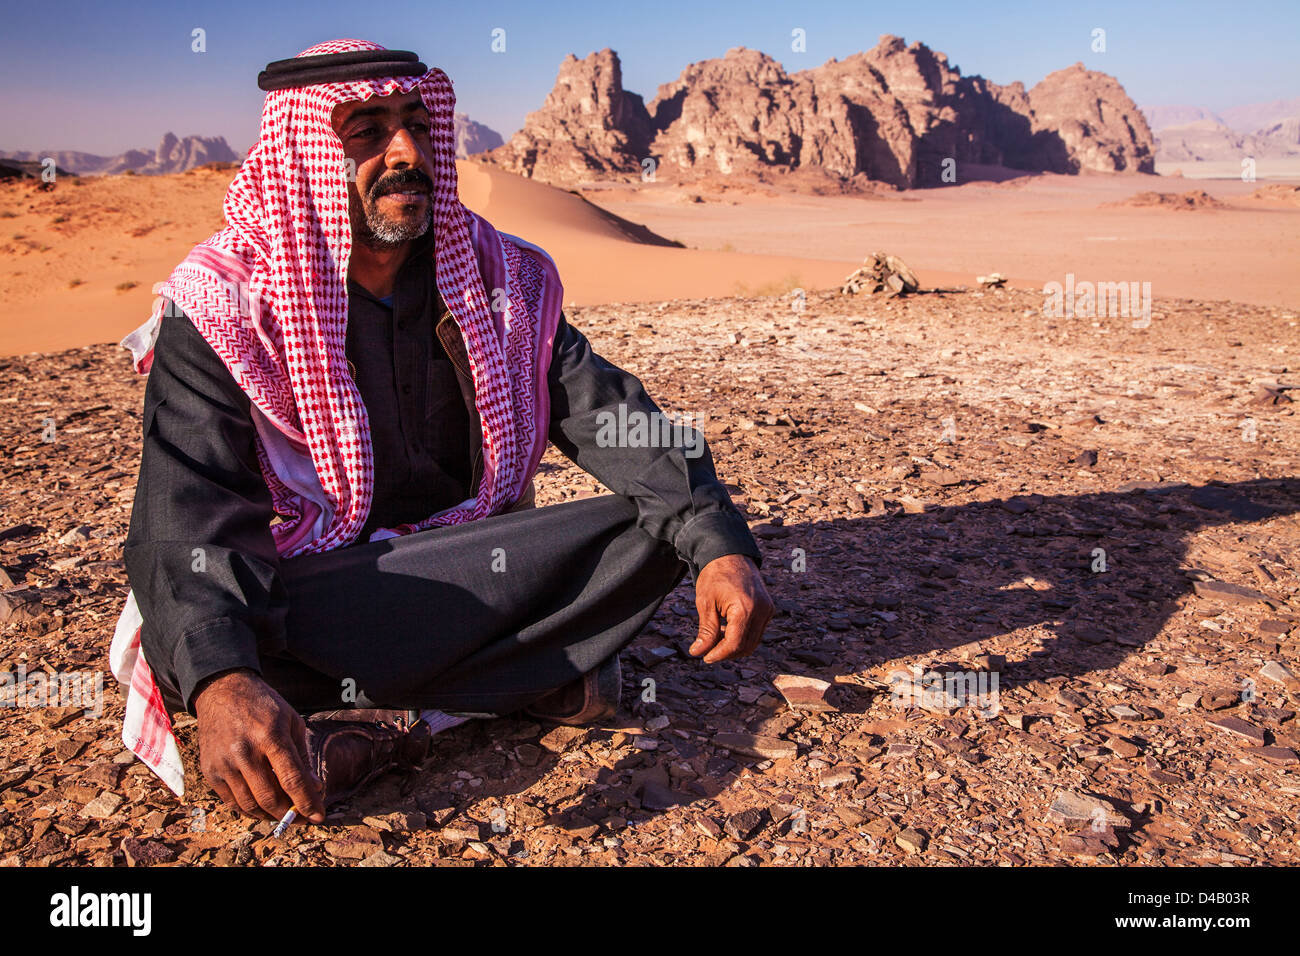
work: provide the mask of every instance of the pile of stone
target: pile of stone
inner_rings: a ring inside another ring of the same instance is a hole
[[[876,251],[866,258],[863,266],[847,277],[841,289],[841,294],[850,295],[865,291],[871,293],[887,292],[890,297],[918,292],[920,283],[910,268],[898,257]]]

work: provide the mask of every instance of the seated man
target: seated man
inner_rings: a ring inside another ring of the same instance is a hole
[[[708,662],[753,652],[772,613],[754,539],[716,476],[701,434],[686,442],[608,440],[609,416],[660,423],[664,418],[636,378],[602,360],[560,311],[562,287],[546,252],[497,230],[458,201],[453,132],[454,93],[447,77],[410,54],[359,41],[333,41],[267,66],[258,83],[267,92],[259,139],[230,186],[223,206],[228,227],[196,247],[163,284],[153,317],[124,340],[147,381],[139,481],[124,556],[132,587],[113,639],[112,670],[129,688],[123,741],[181,795],[184,769],[168,713],[184,710],[196,716],[201,769],[220,798],[252,815],[279,817],[291,807],[318,823],[326,808],[401,758],[418,762],[432,732],[469,714],[527,713],[553,722],[587,722],[613,713],[619,690],[618,651],[633,639],[689,568],[694,575],[701,628],[690,652]],[[533,478],[548,440],[615,493],[532,509]],[[379,716],[412,711],[422,719],[381,722]]]

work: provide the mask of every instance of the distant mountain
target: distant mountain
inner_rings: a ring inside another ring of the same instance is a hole
[[[1169,127],[1186,125],[1207,120],[1223,125],[1223,118],[1201,107],[1185,105],[1165,105],[1163,106],[1146,106],[1141,108],[1152,132],[1157,134],[1162,130]]]
[[[238,162],[241,158],[229,146],[223,137],[186,136],[181,140],[168,131],[154,151],[135,149],[113,156],[104,156],[71,150],[39,151],[0,151],[0,159],[39,163],[51,156],[58,167],[80,175],[104,175],[119,174],[129,171],[144,175],[183,172],[194,167],[214,162]]]
[[[16,163],[40,163],[51,156],[59,169],[82,175],[110,175],[128,172],[145,175],[183,172],[200,165],[217,162],[239,162],[243,157],[232,150],[223,137],[205,137],[193,135],[180,138],[168,131],[154,150],[133,149],[114,156],[107,156],[72,150],[32,151],[0,151],[0,160],[10,160]],[[499,134],[458,111],[454,116],[457,157],[463,158],[501,146],[503,141]]]
[[[1248,104],[1221,111],[1220,116],[1225,124],[1242,133],[1258,133],[1263,130],[1279,125],[1289,119],[1300,117],[1300,98],[1284,99],[1266,103]]]
[[[467,114],[457,111],[454,115],[456,157],[462,159],[500,146],[504,143],[501,135],[484,125],[472,120]]]
[[[1300,156],[1300,98],[1237,106],[1216,114],[1199,107],[1189,106],[1147,106],[1142,110],[1156,136],[1158,160],[1162,162],[1237,160],[1247,156],[1259,158],[1282,158]]]

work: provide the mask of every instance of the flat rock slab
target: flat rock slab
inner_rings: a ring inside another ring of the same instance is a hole
[[[797,747],[795,743],[778,738],[742,733],[724,733],[715,734],[712,739],[715,744],[733,752],[764,759],[792,758],[797,756]]]
[[[1220,581],[1196,581],[1193,586],[1197,595],[1217,600],[1224,603],[1242,605],[1251,605],[1269,600],[1268,596],[1255,589]]]
[[[1100,827],[1127,828],[1131,826],[1129,819],[1122,814],[1106,799],[1069,790],[1058,793],[1048,810],[1048,818],[1051,822],[1074,825],[1082,823],[1094,824]]]
[[[395,811],[384,815],[368,816],[363,819],[363,823],[378,831],[391,832],[400,832],[424,829],[427,824],[427,819],[424,813],[417,811]]]
[[[832,712],[838,709],[826,698],[832,687],[831,682],[805,676],[782,674],[774,678],[773,683],[785,699],[791,709],[803,712]]]
[[[1265,741],[1264,731],[1242,719],[1234,716],[1225,716],[1209,721],[1210,725],[1238,737],[1258,745],[1263,745]]]
[[[1297,680],[1293,672],[1280,662],[1270,661],[1264,665],[1259,672],[1262,677],[1276,683],[1286,686],[1294,684]]]
[[[1284,765],[1296,764],[1300,760],[1294,750],[1285,747],[1275,746],[1262,746],[1251,752],[1273,763]]]
[[[578,740],[586,735],[586,729],[579,727],[560,725],[555,727],[540,738],[539,743],[543,748],[555,753],[563,752]]]

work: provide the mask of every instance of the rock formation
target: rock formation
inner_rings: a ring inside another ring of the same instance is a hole
[[[1079,62],[1070,67],[1051,73],[1028,93],[1033,132],[1058,139],[1063,152],[1057,154],[1065,168],[1052,169],[1058,172],[1090,171],[1108,172],[1121,171],[1154,172],[1154,141],[1144,115],[1127,95],[1118,81],[1106,74],[1088,70]]]
[[[454,126],[457,158],[464,158],[499,147],[504,143],[500,134],[486,126],[471,119],[467,114],[457,111],[454,115]]]
[[[580,61],[570,53],[561,64],[554,88],[540,109],[528,115],[524,127],[503,146],[488,154],[491,159],[525,176],[552,182],[575,181],[614,172],[630,173],[639,171],[652,137],[652,125],[641,97],[622,88],[621,64],[615,52],[607,48]]]
[[[815,167],[845,180],[866,178],[904,188],[963,181],[962,164],[1003,165],[1025,170],[1070,173],[1086,170],[1154,172],[1153,141],[1144,117],[1114,78],[1076,66],[1052,74],[1027,93],[1020,82],[1002,88],[977,76],[965,77],[940,53],[886,34],[872,50],[790,75],[768,54],[743,48],[729,49],[724,57],[692,63],[645,107],[639,97],[622,89],[618,55],[607,48],[580,61],[568,55],[542,109],[529,115],[522,130],[505,145],[487,154],[487,160],[527,176],[563,185],[594,179],[638,177],[652,158],[656,176],[682,180],[705,174],[788,172]]]

